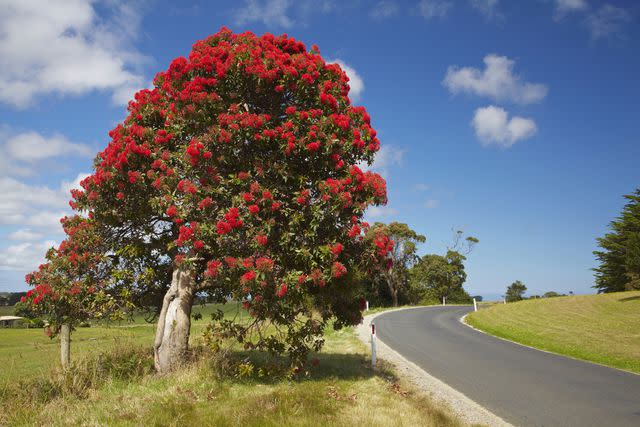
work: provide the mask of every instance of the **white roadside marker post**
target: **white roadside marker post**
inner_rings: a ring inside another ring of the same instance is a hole
[[[503,301],[504,304],[506,304],[506,298],[504,298]]]
[[[372,321],[371,324],[371,346],[372,358],[371,360],[372,368],[376,368],[377,351],[376,334],[375,329],[375,325]]]
[[[442,301],[442,305],[445,306],[446,306],[446,297],[443,296]]]
[[[473,298],[474,311],[477,311],[477,303],[475,298]]]
[[[369,311],[369,304],[368,300],[366,301],[365,302],[365,311]]]

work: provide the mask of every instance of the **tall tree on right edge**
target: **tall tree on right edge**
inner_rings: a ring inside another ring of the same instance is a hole
[[[640,187],[632,194],[624,196],[628,201],[619,217],[610,223],[611,232],[607,233],[604,237],[598,238],[598,243],[602,250],[593,252],[600,263],[599,267],[595,268],[595,287],[601,293],[640,289]]]

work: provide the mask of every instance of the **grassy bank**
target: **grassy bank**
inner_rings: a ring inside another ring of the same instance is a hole
[[[306,426],[327,425],[350,426],[363,425],[386,426],[396,425],[455,426],[461,424],[447,410],[435,404],[426,396],[411,389],[387,367],[374,372],[370,367],[366,347],[356,337],[353,328],[327,332],[325,349],[310,358],[319,360],[319,366],[308,365],[306,372],[294,376],[276,369],[275,374],[263,375],[260,368],[270,366],[260,354],[237,353],[233,360],[252,363],[221,366],[216,356],[204,351],[189,366],[165,377],[159,377],[152,372],[151,344],[154,330],[152,325],[135,324],[126,326],[82,328],[75,332],[72,349],[76,367],[70,375],[49,371],[54,362],[43,363],[43,358],[57,358],[57,343],[42,336],[42,330],[0,330],[0,343],[10,336],[11,347],[21,349],[21,360],[13,359],[11,371],[0,368],[0,425],[181,425]],[[197,345],[201,329],[207,320],[205,315],[203,320],[194,322],[193,341]],[[2,345],[0,359],[14,353]],[[27,368],[25,361],[39,368]]]
[[[470,314],[466,319],[469,324],[488,333],[534,347],[557,353],[614,367],[640,373],[640,292],[624,292],[608,294],[575,296],[529,300],[504,305],[498,304],[490,308]]]

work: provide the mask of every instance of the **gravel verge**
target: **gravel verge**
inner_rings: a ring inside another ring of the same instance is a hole
[[[426,393],[437,403],[448,407],[452,413],[464,422],[472,425],[477,424],[500,427],[513,426],[458,391],[428,373],[417,365],[410,361],[388,346],[377,336],[377,354],[379,359],[383,359],[393,365],[397,373],[407,380],[419,390]],[[365,316],[363,322],[355,328],[359,339],[370,347],[371,323],[376,317],[393,310],[383,312]],[[405,310],[414,308],[401,308],[396,310]]]

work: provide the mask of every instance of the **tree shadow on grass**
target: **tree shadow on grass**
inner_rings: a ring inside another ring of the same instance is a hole
[[[636,296],[635,296],[623,298],[618,300],[620,302],[626,302],[636,300],[640,300],[640,295]]]
[[[314,353],[310,354],[306,365],[297,373],[290,375],[288,359],[284,357],[271,355],[266,352],[250,351],[233,351],[226,354],[227,360],[231,361],[224,376],[229,380],[238,381],[247,381],[265,384],[272,384],[283,381],[285,379],[298,382],[336,380],[364,380],[376,377],[381,377],[388,381],[396,382],[398,379],[389,363],[379,359],[375,370],[371,366],[371,360],[362,354],[346,353]],[[240,375],[243,369],[240,364],[250,368]]]

